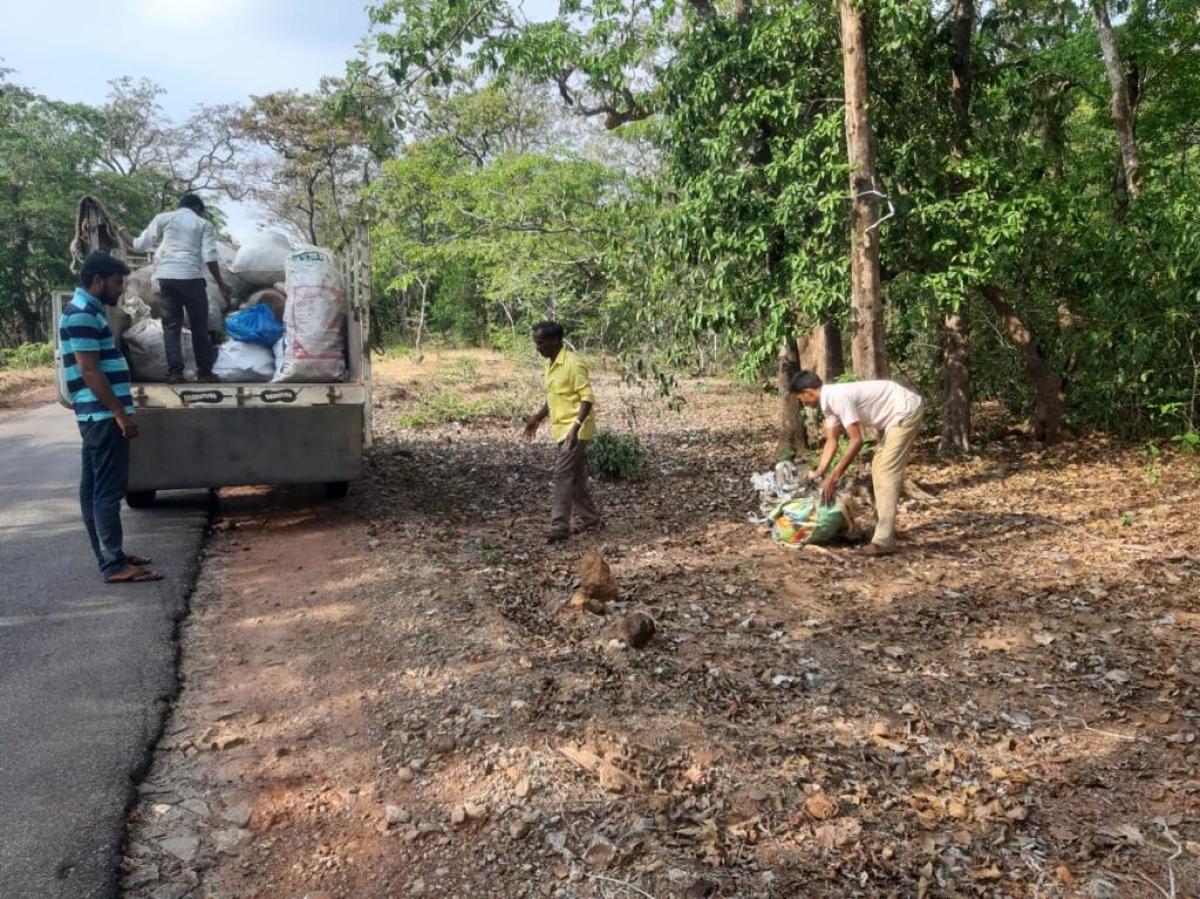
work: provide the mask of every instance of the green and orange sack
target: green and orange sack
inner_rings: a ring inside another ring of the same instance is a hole
[[[838,496],[831,505],[823,504],[818,495],[795,498],[778,504],[768,514],[772,539],[778,545],[791,548],[799,548],[809,544],[824,545],[839,537],[852,540],[857,537],[859,530],[853,513],[851,499]]]

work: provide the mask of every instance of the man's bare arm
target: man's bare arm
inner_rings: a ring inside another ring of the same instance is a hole
[[[224,281],[220,269],[219,263],[215,261],[206,264],[209,271],[217,285],[219,290],[226,301],[230,300],[231,292],[230,288]]]
[[[578,438],[578,433],[582,426],[582,422],[586,421],[587,417],[590,413],[593,407],[593,402],[589,401],[581,401],[579,409],[577,413],[575,421],[572,425],[565,439],[568,448],[573,448]]]
[[[549,415],[549,409],[548,402],[543,404],[539,411],[525,419],[525,436],[530,439],[534,437],[540,425]]]

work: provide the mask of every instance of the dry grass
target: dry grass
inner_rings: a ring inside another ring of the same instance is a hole
[[[55,384],[54,368],[48,366],[28,369],[0,369],[0,412],[22,409],[52,401]]]

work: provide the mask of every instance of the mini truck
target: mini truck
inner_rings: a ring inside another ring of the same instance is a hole
[[[365,226],[338,256],[347,300],[347,379],[328,383],[258,383],[172,384],[132,382],[132,394],[140,435],[132,441],[126,502],[133,508],[151,507],[159,490],[306,483],[322,484],[329,498],[342,498],[362,470],[363,452],[371,443],[371,373],[369,351],[370,265]],[[55,343],[60,403],[69,406],[56,326]],[[61,292],[54,297],[55,322],[72,294]]]

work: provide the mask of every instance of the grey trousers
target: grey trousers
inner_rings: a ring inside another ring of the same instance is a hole
[[[216,359],[216,351],[212,344],[208,329],[208,305],[206,283],[203,278],[195,279],[160,279],[161,308],[168,373],[182,373],[184,369],[181,341],[185,310],[190,330],[199,375],[210,375]]]
[[[559,444],[553,472],[553,501],[550,528],[551,534],[558,535],[569,534],[573,512],[578,526],[585,528],[600,524],[600,517],[588,490],[587,441],[579,440],[573,448],[568,449],[565,441]]]

